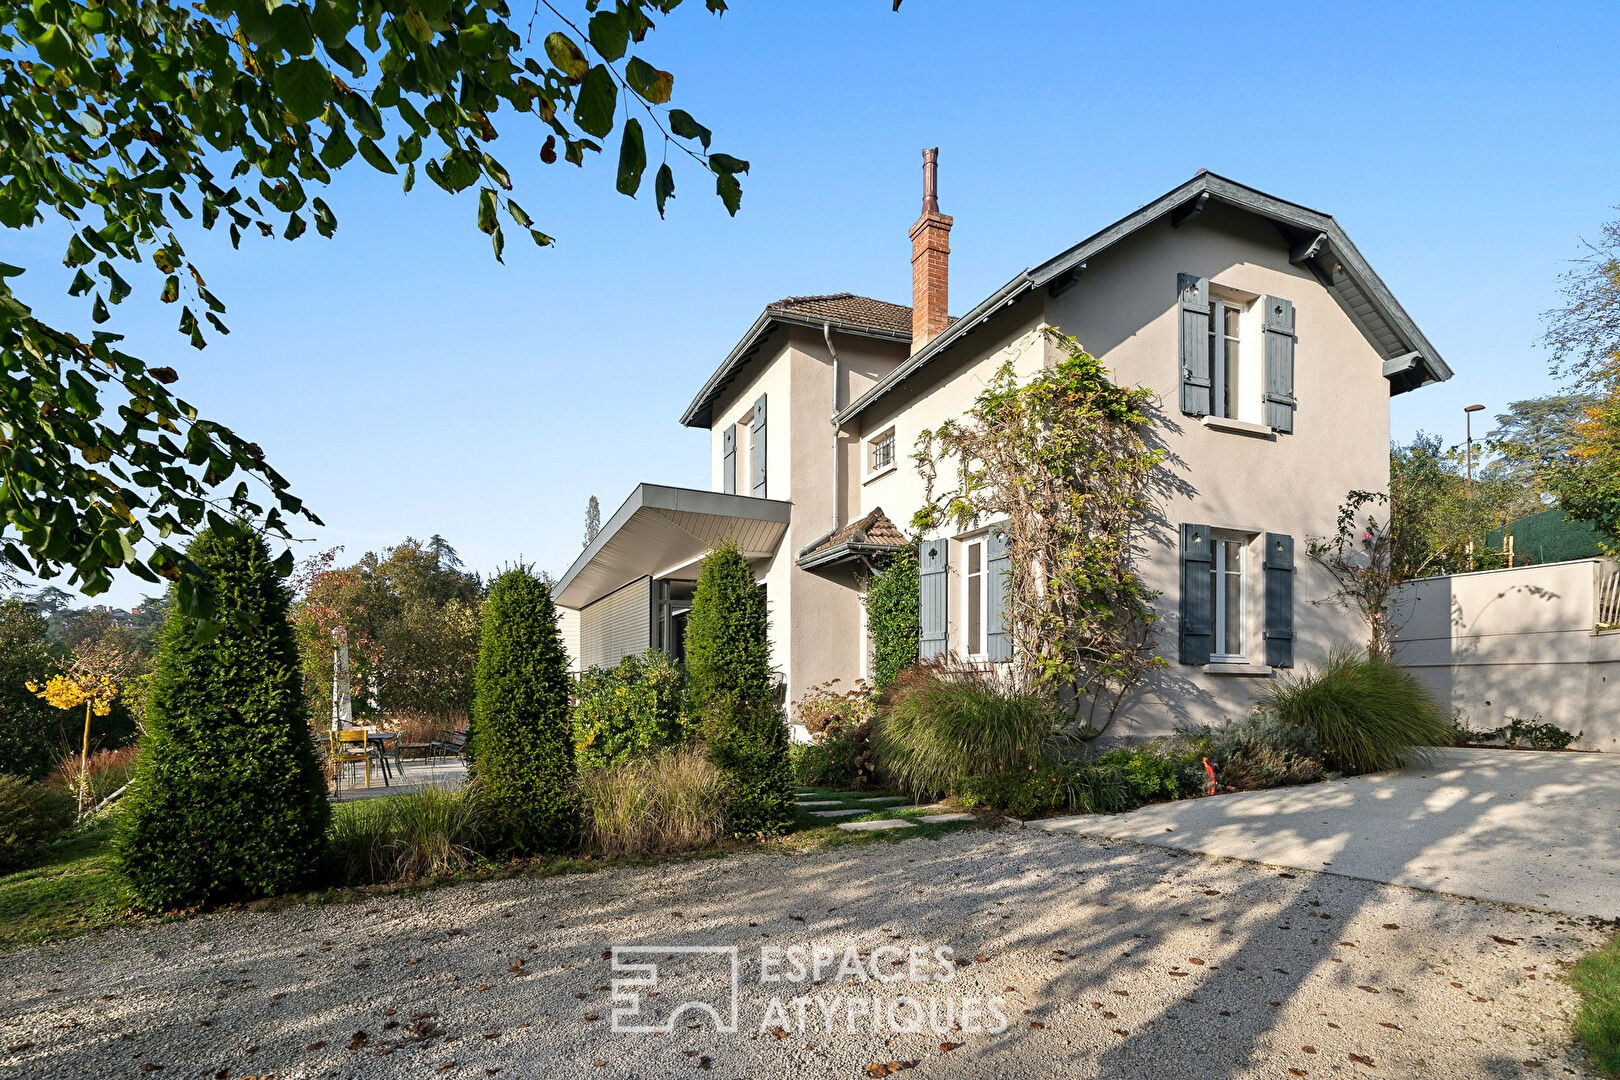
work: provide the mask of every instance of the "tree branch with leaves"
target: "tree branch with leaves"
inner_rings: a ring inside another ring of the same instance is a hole
[[[271,538],[290,539],[294,520],[319,523],[254,445],[171,391],[179,373],[125,352],[106,323],[146,276],[158,301],[179,307],[177,330],[196,349],[227,330],[224,307],[181,237],[223,226],[235,247],[247,236],[333,235],[337,214],[315,191],[356,158],[412,188],[419,174],[448,193],[476,190],[475,220],[501,259],[509,225],[543,247],[554,242],[512,196],[511,172],[493,152],[507,118],[530,125],[541,163],[580,163],[620,132],[615,187],[630,197],[640,192],[648,160],[643,116],[664,141],[652,188],[660,216],[675,191],[672,145],[710,175],[728,212],[737,212],[748,162],[711,149],[711,131],[671,103],[674,77],[651,63],[638,48],[681,0],[584,0],[577,21],[545,1],[521,25],[503,0],[298,0],[209,0],[185,7],[155,0],[41,0],[8,7],[0,40],[0,226],[16,231],[46,224],[65,227],[71,295],[83,300],[92,330],[49,325],[16,291],[22,267],[0,262],[0,351],[7,377],[0,393],[0,562],[45,578],[64,573],[87,594],[105,592],[120,567],[146,581],[177,581],[177,605],[190,615],[209,611],[211,599],[182,548],[197,530],[253,528]],[[276,569],[290,572],[292,555],[283,552]],[[710,13],[724,12],[724,0],[705,0]]]

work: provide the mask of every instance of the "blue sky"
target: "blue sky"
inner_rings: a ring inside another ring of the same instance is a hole
[[[909,226],[918,213],[921,147],[941,146],[941,209],[953,216],[952,310],[963,310],[1011,277],[1206,168],[1334,215],[1458,374],[1451,383],[1395,399],[1394,437],[1426,429],[1460,442],[1464,404],[1498,407],[1555,389],[1537,340],[1559,275],[1620,202],[1619,68],[1620,4],[1503,5],[1483,4],[1297,5],[1081,4],[907,0],[897,15],[886,0],[740,1],[720,20],[691,0],[642,47],[649,60],[676,73],[675,100],[714,130],[716,148],[751,160],[740,215],[729,220],[695,166],[677,164],[677,197],[660,223],[647,192],[635,202],[613,193],[611,161],[542,167],[535,128],[509,118],[497,149],[519,185],[514,194],[559,243],[544,252],[513,239],[502,267],[473,225],[474,202],[421,184],[409,195],[356,160],[326,195],[341,220],[336,238],[248,242],[234,255],[222,236],[191,241],[235,331],[197,354],[170,330],[178,312],[157,304],[148,278],[113,321],[141,356],[179,367],[183,396],[257,442],[326,523],[301,550],[344,545],[348,558],[412,535],[442,534],[481,572],[519,558],[559,574],[580,550],[586,499],[597,494],[607,517],[638,480],[706,487],[707,434],[678,426],[680,410],[765,304],[781,296],[846,290],[909,302]],[[58,233],[7,238],[30,271],[20,286],[42,315],[83,320],[84,312],[60,294]],[[127,605],[141,592],[131,581],[108,596]]]

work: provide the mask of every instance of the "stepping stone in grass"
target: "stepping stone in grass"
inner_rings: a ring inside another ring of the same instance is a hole
[[[949,812],[922,816],[917,819],[920,823],[931,824],[975,820],[975,814],[963,812]]]
[[[863,798],[853,800],[859,803],[866,804],[876,804],[885,803],[889,804],[902,803],[909,801],[903,797],[895,796],[883,796],[885,797]]]
[[[837,827],[841,830],[853,832],[880,831],[910,828],[915,827],[914,823],[900,819],[885,819],[869,821],[840,823]]]
[[[812,816],[824,818],[833,818],[853,816],[870,812],[864,809],[838,809],[836,810],[818,810],[810,812]]]
[[[796,803],[797,806],[804,807],[816,807],[843,806],[842,800],[801,800]]]

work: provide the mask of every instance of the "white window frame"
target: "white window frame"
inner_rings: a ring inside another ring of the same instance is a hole
[[[963,655],[970,660],[986,660],[988,656],[988,534],[962,541],[962,572],[963,588],[962,629]],[[979,623],[977,641],[971,639],[970,606],[975,596],[978,601]],[[972,569],[972,554],[976,550],[979,557],[979,566],[976,574]]]
[[[868,480],[894,471],[897,467],[897,444],[895,427],[891,427],[866,441],[865,472]],[[877,448],[886,441],[890,444],[888,462],[880,465],[876,462]]]
[[[1236,420],[1244,419],[1241,393],[1243,389],[1245,329],[1248,305],[1240,301],[1217,297],[1210,303],[1211,395],[1211,414],[1221,418]],[[1239,394],[1233,401],[1235,408],[1229,409],[1227,402],[1227,385],[1234,366],[1228,359],[1228,341],[1236,340],[1239,347],[1235,368],[1239,377],[1237,387]],[[1226,333],[1227,313],[1233,313],[1239,322],[1236,338]]]
[[[1244,534],[1229,532],[1212,532],[1211,588],[1211,620],[1212,634],[1210,662],[1215,663],[1247,663],[1249,574],[1250,562],[1249,549],[1252,538]],[[1228,544],[1236,544],[1238,552],[1238,568],[1235,572],[1239,583],[1239,609],[1237,613],[1238,651],[1234,653],[1224,652],[1215,646],[1226,644],[1226,629],[1228,612],[1224,577],[1231,576],[1234,572],[1223,568],[1224,547]]]

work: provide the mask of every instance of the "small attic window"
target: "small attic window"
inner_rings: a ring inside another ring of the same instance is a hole
[[[868,441],[868,476],[874,476],[895,468],[896,463],[895,458],[896,442],[895,429],[891,427]]]

